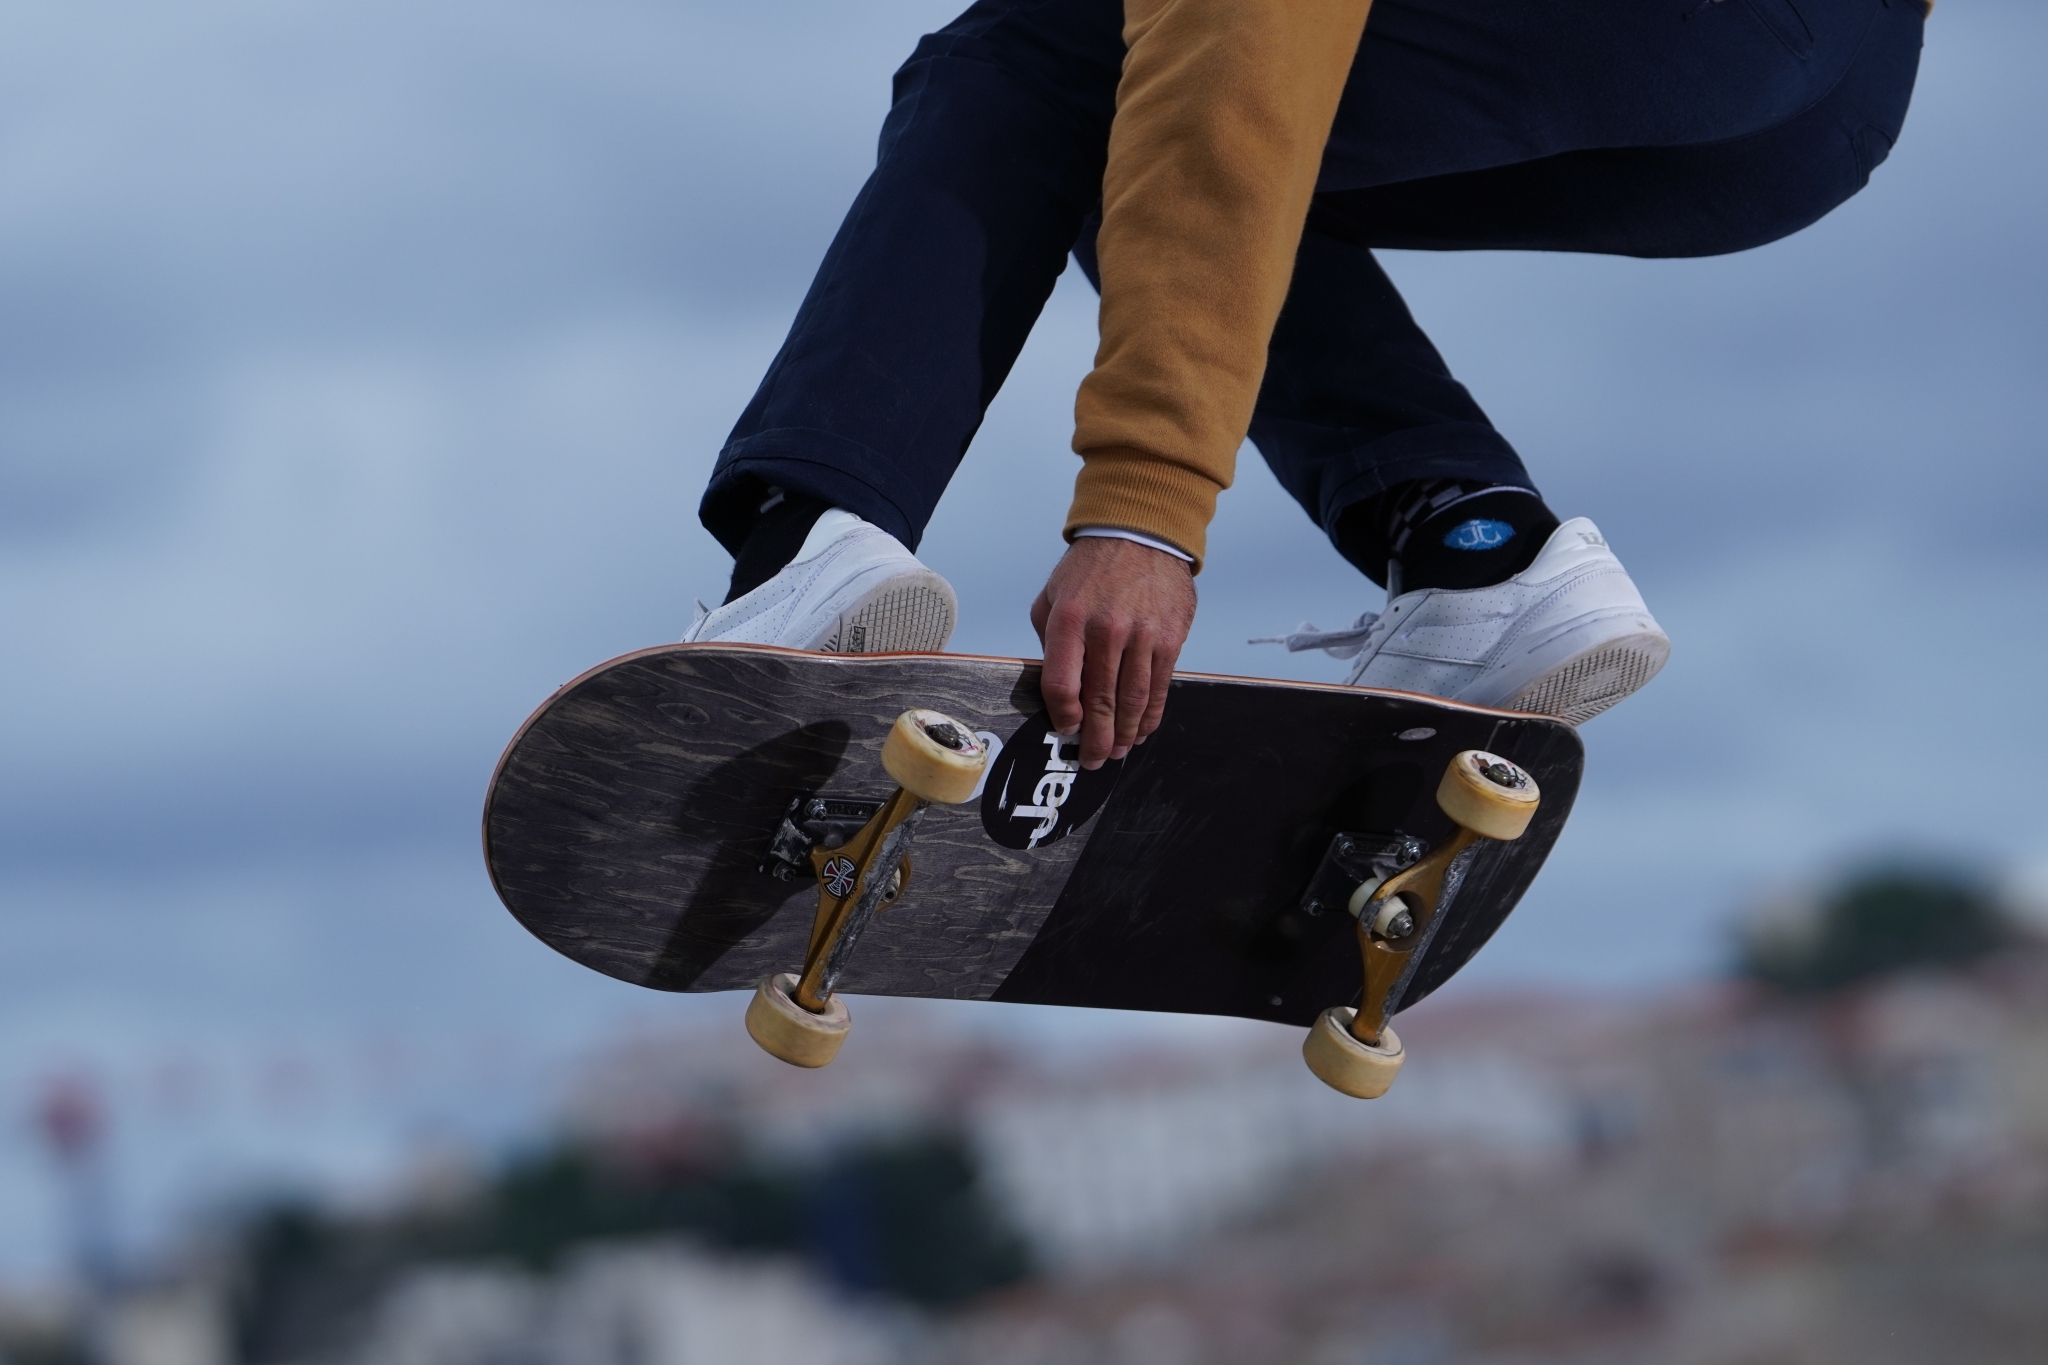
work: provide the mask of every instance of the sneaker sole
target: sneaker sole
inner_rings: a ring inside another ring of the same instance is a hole
[[[1504,708],[1554,716],[1578,727],[1643,687],[1661,670],[1669,655],[1669,639],[1660,632],[1641,632],[1615,638],[1546,671],[1499,704]]]
[[[838,654],[871,654],[889,652],[934,652],[942,650],[956,623],[958,605],[949,585],[938,574],[927,572],[894,578],[856,600],[837,616],[831,629],[803,648]]]

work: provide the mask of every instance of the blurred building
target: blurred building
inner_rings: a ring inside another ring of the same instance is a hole
[[[781,1365],[798,1360],[820,1365],[881,1365],[904,1358],[886,1312],[840,1300],[795,1264],[763,1260],[741,1262],[711,1257],[683,1245],[595,1247],[545,1282],[503,1267],[426,1267],[407,1276],[387,1295],[366,1338],[350,1357],[361,1365],[716,1365]]]
[[[1403,1016],[1411,1062],[1390,1097],[1366,1105],[1327,1092],[1302,1068],[1292,1030],[1221,1029],[1105,1056],[1054,1056],[937,1034],[915,1010],[868,1002],[856,1040],[830,1070],[806,1074],[763,1058],[739,1031],[641,1037],[594,1059],[565,1119],[561,1151],[480,1183],[423,1183],[413,1205],[245,1235],[241,1257],[202,1257],[123,1298],[103,1337],[106,1365],[687,1365],[794,1359],[852,1365],[1293,1365],[1894,1365],[1949,1358],[1993,1365],[2048,1357],[2048,954],[2023,950],[1806,996],[1733,983],[1633,1001],[1463,992]],[[257,1274],[263,1256],[295,1238],[327,1249],[286,1278]],[[285,1330],[251,1331],[254,1300]]]
[[[1387,1126],[1364,1142],[1329,1144],[1259,1207],[1188,1243],[1169,1262],[1055,1279],[959,1321],[940,1359],[978,1365],[1144,1361],[1188,1365],[1251,1359],[1377,1365],[1629,1362],[1633,1365],[1909,1365],[1935,1360],[2038,1362],[2048,1353],[2048,960],[2010,956],[1969,971],[1886,980],[1821,1002],[1783,1001],[1730,987],[1596,1017],[1564,1003],[1533,998],[1418,1011],[1409,1023],[1410,1075],[1473,1065],[1479,1055],[1521,1078],[1520,1098],[1549,1115],[1542,1123]],[[1515,1142],[1510,1131],[1568,1138]],[[1200,1146],[1207,1131],[1193,1126],[1181,1140]]]

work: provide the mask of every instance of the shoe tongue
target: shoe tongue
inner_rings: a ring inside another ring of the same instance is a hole
[[[819,516],[791,562],[803,562],[821,552],[830,542],[862,522],[857,515],[842,509],[831,508]]]

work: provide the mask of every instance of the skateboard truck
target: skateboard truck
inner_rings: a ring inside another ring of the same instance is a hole
[[[1335,834],[1299,905],[1303,913],[1314,918],[1346,908],[1356,918],[1363,903],[1358,900],[1361,887],[1370,893],[1391,876],[1421,860],[1426,850],[1422,842],[1412,835],[1346,831]]]
[[[806,793],[792,798],[759,871],[790,882],[806,871],[818,873],[821,861],[815,857],[816,849],[838,850],[870,823],[884,802],[835,798]]]
[[[1387,876],[1361,879],[1346,906],[1357,917],[1365,984],[1358,1008],[1336,1007],[1323,1011],[1304,1042],[1304,1058],[1311,1071],[1336,1090],[1360,1098],[1375,1098],[1387,1092],[1404,1059],[1403,1047],[1388,1022],[1469,865],[1468,852],[1483,839],[1514,840],[1525,831],[1541,799],[1536,780],[1514,763],[1480,750],[1466,750],[1453,757],[1437,790],[1437,804],[1456,824],[1452,835],[1419,861]]]
[[[875,804],[802,796],[793,801],[762,869],[788,879],[807,857],[819,880],[819,902],[802,971],[771,974],[760,982],[745,1014],[748,1033],[770,1054],[800,1067],[823,1067],[835,1057],[850,1027],[849,1011],[833,990],[871,918],[901,894],[912,870],[907,848],[916,826],[931,803],[957,804],[973,796],[989,757],[985,745],[970,728],[935,711],[915,709],[899,715],[881,749],[882,766],[899,787],[887,800]],[[849,835],[844,828],[863,805],[870,813]]]

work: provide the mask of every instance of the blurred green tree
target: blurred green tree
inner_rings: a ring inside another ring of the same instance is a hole
[[[2000,912],[1997,899],[1983,879],[1963,871],[1929,866],[1889,866],[1863,869],[1844,878],[1798,922],[1751,926],[1739,937],[1738,972],[1743,977],[1794,995],[1820,995],[1901,971],[1965,964],[1986,957],[2012,944],[2014,932]]]
[[[854,1148],[823,1170],[809,1192],[804,1247],[848,1290],[885,1292],[928,1307],[945,1308],[1026,1277],[1031,1269],[1026,1246],[985,1197],[967,1145],[941,1138],[916,1137]]]
[[[427,1261],[510,1261],[546,1273],[576,1246],[606,1240],[673,1234],[732,1253],[777,1253],[804,1257],[843,1287],[941,1309],[1027,1277],[1031,1268],[1025,1243],[984,1195],[971,1146],[956,1135],[940,1131],[852,1145],[811,1167],[764,1167],[735,1153],[719,1165],[653,1163],[575,1145],[554,1146],[513,1161],[473,1196],[455,1203],[373,1217],[348,1217],[290,1201],[271,1204],[241,1225],[236,1323],[240,1359],[259,1362],[327,1358],[364,1319],[367,1309],[406,1268]]]

